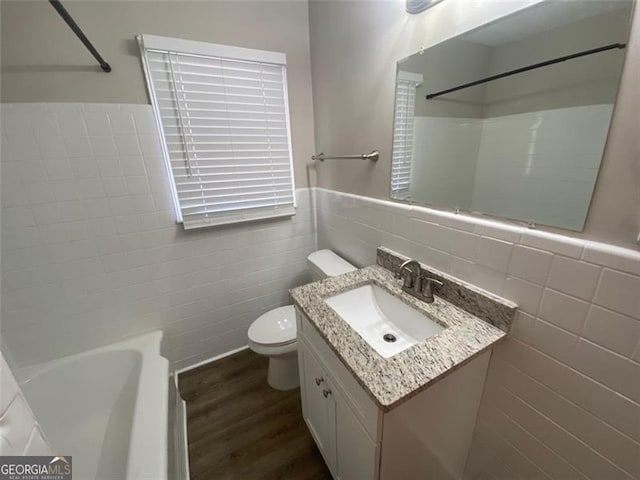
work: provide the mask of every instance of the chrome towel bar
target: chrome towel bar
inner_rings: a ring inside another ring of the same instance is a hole
[[[322,152],[316,155],[311,156],[312,160],[318,160],[322,162],[327,159],[352,159],[371,160],[375,162],[379,159],[379,152],[374,150],[371,153],[365,154],[348,155],[330,156]]]

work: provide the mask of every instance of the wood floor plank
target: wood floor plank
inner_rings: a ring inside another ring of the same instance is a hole
[[[331,476],[307,429],[302,417],[300,394],[299,390],[284,392],[274,390],[266,383],[268,364],[268,359],[258,355],[248,349],[225,358],[179,375],[179,386],[181,394],[187,403],[187,422],[191,476],[192,480],[256,480],[260,479],[277,480],[330,480]]]

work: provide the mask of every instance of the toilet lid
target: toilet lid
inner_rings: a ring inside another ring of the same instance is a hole
[[[309,264],[314,268],[318,270],[328,277],[338,276],[339,275],[357,270],[357,268],[332,251],[327,249],[323,249],[312,253],[307,257]]]
[[[257,318],[250,326],[248,332],[248,337],[252,342],[267,345],[281,345],[290,343],[296,340],[296,329],[295,308],[291,305],[271,310]]]

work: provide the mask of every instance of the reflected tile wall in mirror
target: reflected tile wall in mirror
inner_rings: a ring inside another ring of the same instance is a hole
[[[633,0],[565,2],[551,0],[543,2],[441,43],[398,62],[391,193],[393,199],[480,213],[579,231],[583,228],[599,169],[623,67],[626,50],[612,45],[627,43]],[[509,76],[427,99],[428,95],[516,69],[604,46],[612,46],[606,50]]]

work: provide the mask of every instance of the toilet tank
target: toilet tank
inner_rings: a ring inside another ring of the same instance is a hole
[[[307,257],[309,269],[311,273],[312,280],[315,281],[321,280],[325,278],[339,275],[357,270],[357,268],[330,250],[324,249],[312,253]]]

